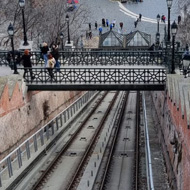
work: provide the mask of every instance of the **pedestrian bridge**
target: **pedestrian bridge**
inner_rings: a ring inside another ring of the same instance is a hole
[[[59,72],[55,68],[53,71],[53,78],[51,78],[47,69],[43,68],[32,68],[32,72],[34,77],[34,79],[31,78],[29,68],[27,71],[25,76],[25,80],[29,90],[49,90],[47,91],[56,90],[116,90],[164,90],[166,79],[166,69],[163,67],[154,66],[150,67],[140,66],[135,68],[130,66],[122,67],[120,66],[116,67],[112,66],[108,67],[88,67],[90,66],[82,67],[76,66],[74,67],[70,67],[60,68]],[[23,70],[22,68],[18,70]]]
[[[73,49],[69,50],[60,51],[59,61],[61,64],[59,71],[54,67],[52,78],[47,68],[44,68],[44,62],[41,54],[39,51],[33,52],[31,58],[34,66],[32,68],[25,70],[26,72],[24,79],[29,90],[49,90],[47,91],[56,90],[127,90],[164,90],[166,81],[167,71],[166,63],[170,63],[169,57],[165,51],[139,51],[113,50],[107,51],[103,50],[84,50]],[[175,57],[176,66],[178,66],[181,61],[181,53]],[[18,70],[20,74],[23,74],[24,68],[18,65]],[[5,56],[3,57],[0,53],[1,62],[2,64],[2,60],[7,61]],[[31,78],[31,71],[33,74],[34,78]]]

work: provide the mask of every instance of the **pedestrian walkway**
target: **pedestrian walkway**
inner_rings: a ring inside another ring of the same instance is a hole
[[[94,25],[95,21],[97,21],[98,26],[102,25],[102,19],[108,19],[110,24],[116,18],[116,24],[115,28],[116,30],[120,28],[119,23],[122,22],[123,24],[123,33],[127,34],[132,31],[139,30],[146,33],[151,34],[151,39],[152,43],[154,43],[157,30],[157,22],[156,18],[157,14],[164,15],[166,16],[166,22],[167,20],[168,11],[167,7],[166,0],[143,0],[143,2],[135,3],[127,3],[123,4],[117,1],[98,0],[94,1],[88,0],[81,0],[80,2],[87,6],[90,12],[90,16],[88,22],[92,23],[92,31],[93,33]],[[177,17],[178,13],[176,12],[177,6],[177,0],[173,0],[173,3],[171,11],[171,24]],[[160,41],[164,40],[164,31],[165,25],[167,28],[167,23],[165,24],[160,22]],[[137,28],[134,27],[134,21],[138,18],[140,13],[142,14],[142,21],[138,23]],[[107,32],[108,27],[102,27],[103,31],[101,32],[103,33]],[[89,29],[87,24],[85,29],[84,27],[83,30]]]
[[[98,48],[99,44],[99,36],[95,36],[90,39],[84,39],[83,44],[84,42],[84,48]]]
[[[0,69],[0,77],[3,76],[7,76],[13,74],[13,70],[11,70],[11,68],[7,66],[1,66]]]

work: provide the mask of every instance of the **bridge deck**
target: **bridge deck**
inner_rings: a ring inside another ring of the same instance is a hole
[[[27,70],[24,78],[28,87],[28,90],[90,90],[164,90],[166,79],[166,71],[165,67],[157,66],[103,66],[99,67],[95,66],[77,66],[71,67],[67,66],[69,67],[60,68],[59,72],[55,69],[50,71],[46,68],[32,68],[31,70]],[[33,73],[34,79],[31,78],[30,71]],[[23,72],[24,68],[19,68],[20,71]]]

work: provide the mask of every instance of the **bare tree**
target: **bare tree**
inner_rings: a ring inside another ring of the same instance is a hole
[[[179,3],[179,7],[181,11],[182,17],[182,21],[180,23],[180,27],[178,27],[179,31],[178,32],[178,37],[181,42],[182,42],[182,46],[185,46],[186,43],[190,44],[190,32],[189,34],[190,28],[190,1],[188,0],[180,0]]]
[[[65,18],[66,18],[67,10],[68,9],[66,0],[49,0],[43,1],[32,0],[26,1],[25,10],[24,8],[25,14],[25,18],[26,30],[28,39],[33,40],[34,44],[38,45],[41,42],[45,41],[49,44],[54,43],[58,43],[60,40],[60,33],[63,32],[65,41],[67,38],[67,24]],[[22,38],[23,34],[22,19],[21,9],[20,9],[18,4],[18,0],[10,1],[12,0],[5,0],[3,5],[0,9],[1,15],[0,25],[0,29],[5,27],[6,29],[11,20],[12,24],[13,23],[15,31],[15,40],[19,43]],[[88,12],[84,5],[78,5],[77,9],[69,13],[70,21],[69,19],[71,39],[75,41],[79,37],[80,33],[80,28],[84,22],[85,23],[88,16]],[[5,29],[0,31],[0,33],[5,35],[1,35],[0,39],[1,45],[6,46],[9,40],[7,33]]]

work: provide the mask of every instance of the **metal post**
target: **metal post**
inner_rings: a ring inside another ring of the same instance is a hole
[[[63,38],[62,41],[62,51],[64,49],[63,44]]]
[[[17,67],[15,59],[15,54],[14,47],[13,36],[11,36],[11,40],[12,52],[12,56],[14,67],[14,73],[12,74],[19,74],[17,70]]]
[[[9,179],[12,175],[13,177],[13,171],[12,167],[11,158],[9,156],[7,159],[7,164],[9,176]]]
[[[25,22],[24,12],[24,8],[22,8],[22,12],[23,22],[23,29],[24,37],[24,41],[23,45],[25,46],[29,45],[27,41],[27,37],[26,33]]]
[[[159,34],[159,20],[157,23],[157,31]]]
[[[172,8],[168,7],[168,41],[170,41],[170,9]]]
[[[171,74],[175,74],[175,62],[174,58],[175,54],[175,35],[173,35],[172,38],[172,69]]]
[[[70,38],[69,25],[69,20],[67,21],[68,27],[68,44],[72,43],[70,42]]]
[[[17,156],[19,167],[20,169],[22,166],[22,162],[21,151],[20,146],[17,151]]]

